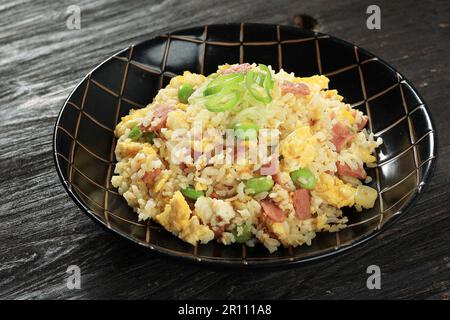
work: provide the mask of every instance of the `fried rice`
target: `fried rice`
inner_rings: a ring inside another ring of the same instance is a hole
[[[160,90],[152,102],[144,108],[131,111],[116,127],[115,134],[118,139],[115,151],[117,162],[111,182],[142,221],[152,219],[179,238],[193,245],[215,241],[228,245],[237,242],[252,246],[260,242],[272,253],[280,246],[310,245],[317,232],[335,232],[345,228],[348,220],[343,214],[342,207],[354,207],[359,211],[372,207],[377,195],[373,189],[363,185],[371,180],[363,168],[376,166],[375,150],[382,142],[366,129],[367,115],[345,103],[336,90],[328,89],[329,78],[323,76],[299,77],[281,70],[277,72],[255,64],[227,65],[219,66],[216,73],[208,77],[186,71],[183,75],[172,78],[170,84]],[[230,131],[238,123],[254,123],[260,132],[264,129],[276,134],[276,139],[268,139],[267,149],[272,151],[252,160],[244,157],[236,159],[236,143],[246,150],[260,141],[261,136],[233,140],[233,146],[225,145],[222,152],[217,152],[217,145],[224,142]],[[235,85],[244,88],[232,108],[212,109],[207,107],[209,98],[206,94],[216,79],[227,74],[242,74],[245,80]],[[249,98],[249,72],[260,76],[255,95],[265,87],[270,97],[263,101]],[[270,187],[258,192],[252,189],[250,181],[258,182],[259,177]],[[187,100],[180,99],[180,91],[186,83],[193,89]],[[261,85],[264,79],[273,79],[270,86]],[[296,181],[294,171],[303,177]]]

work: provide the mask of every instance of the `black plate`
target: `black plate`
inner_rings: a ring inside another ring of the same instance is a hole
[[[402,75],[376,56],[354,45],[328,35],[285,26],[254,24],[229,24],[204,26],[178,31],[151,39],[123,50],[101,63],[80,82],[65,102],[57,120],[54,133],[54,154],[57,171],[66,190],[78,206],[92,219],[125,238],[156,251],[196,261],[233,265],[276,265],[303,262],[334,254],[350,248],[374,236],[389,222],[409,208],[422,190],[434,166],[437,151],[435,131],[427,107],[414,88]],[[281,69],[303,76],[325,73],[330,79],[330,88],[337,89],[347,102],[369,115],[369,128],[378,136],[383,138],[384,143],[377,151],[378,167],[369,170],[368,174],[374,178],[372,186],[380,192],[375,208],[359,213],[348,210],[349,223],[348,228],[337,233],[318,233],[311,246],[292,248],[281,248],[271,255],[261,244],[253,248],[238,245],[226,246],[213,242],[195,247],[183,242],[154,223],[141,223],[109,182],[115,166],[114,149],[116,140],[112,132],[117,122],[133,108],[141,108],[150,102],[160,88],[166,85],[172,77],[186,70],[209,75],[219,64],[250,62],[269,64],[276,70]]]

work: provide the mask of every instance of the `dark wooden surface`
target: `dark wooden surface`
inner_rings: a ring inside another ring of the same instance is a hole
[[[370,2],[354,0],[332,1],[270,1],[264,0],[240,1],[77,1],[82,13],[81,30],[67,30],[65,10],[72,2],[1,0],[0,8],[0,298],[32,299],[53,298],[275,298],[293,298],[357,299],[366,298],[419,298],[448,299],[450,286],[450,232],[450,143],[449,138],[450,102],[450,3],[446,1],[376,1],[381,9],[381,30],[367,30],[366,25],[366,9]],[[69,198],[60,184],[52,159],[52,133],[55,120],[64,100],[77,83],[90,69],[117,50],[160,33],[189,26],[222,22],[261,22],[294,25],[294,14],[308,14],[319,20],[320,30],[355,43],[382,57],[403,73],[418,89],[430,108],[440,140],[438,165],[426,191],[412,209],[376,238],[339,256],[288,269],[242,270],[219,269],[181,262],[152,253],[107,233],[83,214]],[[74,263],[82,269],[81,290],[68,290],[66,286],[66,268]],[[381,267],[381,290],[367,290],[366,285],[366,267],[373,264]]]

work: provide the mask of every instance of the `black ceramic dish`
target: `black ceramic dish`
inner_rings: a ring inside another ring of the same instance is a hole
[[[418,196],[429,178],[436,159],[436,135],[427,107],[411,84],[400,74],[381,59],[354,45],[327,35],[284,26],[252,24],[229,24],[192,28],[157,37],[125,49],[103,62],[86,76],[68,97],[57,119],[54,135],[54,154],[57,171],[66,190],[78,206],[95,221],[127,239],[156,251],[191,260],[218,264],[262,266],[304,262],[337,253],[355,246],[374,236],[396,217],[404,213]],[[166,85],[172,77],[186,70],[206,74],[212,73],[222,63],[262,63],[303,76],[325,73],[330,79],[329,87],[337,89],[347,102],[369,115],[369,129],[384,140],[384,144],[377,150],[378,166],[367,171],[374,179],[371,185],[380,192],[375,208],[359,213],[348,211],[349,222],[348,228],[338,233],[319,233],[311,245],[294,248],[281,248],[271,255],[261,244],[253,248],[238,245],[226,246],[213,242],[195,247],[183,242],[154,223],[141,223],[110,183],[115,163],[114,153],[115,141],[113,131],[117,122],[133,108],[141,108],[150,102],[160,88]]]

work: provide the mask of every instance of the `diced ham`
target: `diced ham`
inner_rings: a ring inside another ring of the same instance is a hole
[[[358,131],[361,131],[366,125],[368,121],[368,117],[367,116],[363,116],[361,121],[358,125]]]
[[[364,169],[364,168],[361,167],[356,170],[352,170],[347,164],[337,161],[336,164],[338,175],[342,176],[346,176],[353,177],[359,179],[365,179],[367,175]]]
[[[311,218],[310,203],[310,194],[308,190],[304,189],[297,189],[293,194],[293,204],[297,218],[301,220],[305,220]]]
[[[208,196],[211,198],[216,199],[220,199],[221,197],[220,195],[215,192],[213,192]]]
[[[265,199],[260,201],[260,203],[264,212],[264,214],[272,220],[276,222],[283,222],[286,218],[287,217],[286,213],[277,206],[272,200],[267,200]]]
[[[295,95],[306,95],[310,94],[310,91],[309,86],[303,83],[295,83],[284,81],[280,86],[282,94],[291,93]]]
[[[244,73],[250,70],[251,69],[251,65],[248,63],[242,63],[244,64],[235,65],[225,70],[218,72],[222,74],[240,73]]]
[[[216,239],[220,238],[225,230],[225,226],[224,225],[222,226],[211,227],[212,231],[214,232],[214,236]]]
[[[142,179],[146,184],[151,185],[155,182],[156,178],[161,174],[161,169],[152,169],[154,170],[145,173]]]
[[[333,126],[332,131],[332,141],[336,148],[336,151],[339,152],[352,140],[354,136],[346,126],[339,122]]]
[[[279,185],[282,185],[281,177],[279,172],[276,172],[278,173],[272,175],[272,178],[275,183]]]
[[[366,125],[368,121],[368,117],[364,115],[362,115],[360,123],[358,123],[357,127],[358,131],[361,131]],[[354,117],[356,117],[357,111],[358,110],[352,110],[352,113]]]
[[[166,123],[168,115],[171,111],[175,110],[173,107],[161,104],[158,104],[153,111],[152,118],[149,126],[145,126],[141,125],[140,129],[144,132],[149,132],[158,131],[162,128],[166,126]],[[153,126],[151,125],[156,119],[157,123],[157,124]]]
[[[271,175],[275,175],[278,171],[279,173],[279,157],[275,154],[273,154],[271,159],[270,162],[267,163],[261,166],[260,171],[261,175],[266,175],[264,176]]]
[[[179,165],[179,167],[183,173],[187,174],[189,173],[188,166],[183,162],[182,161]]]

